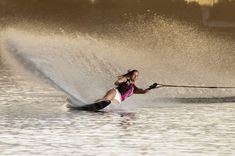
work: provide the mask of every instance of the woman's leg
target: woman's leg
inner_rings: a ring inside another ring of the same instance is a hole
[[[116,94],[116,90],[114,89],[112,89],[108,91],[102,99],[104,100],[108,100],[112,101],[114,98]]]
[[[118,103],[120,102],[117,102],[117,100],[115,100],[116,91],[115,89],[112,89],[108,91],[103,98],[96,101],[97,102],[107,100],[111,100],[109,101],[114,102],[114,100],[116,104],[116,102]]]

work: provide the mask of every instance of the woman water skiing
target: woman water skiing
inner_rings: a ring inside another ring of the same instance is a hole
[[[128,72],[126,74],[119,76],[117,81],[114,83],[117,87],[112,89],[107,92],[103,98],[98,101],[110,101],[113,103],[117,103],[119,104],[125,100],[125,99],[134,94],[144,94],[148,92],[150,90],[156,88],[157,84],[155,83],[148,88],[147,89],[143,89],[136,87],[135,83],[138,79],[139,75],[139,71],[137,70],[128,70]]]
[[[155,83],[148,88],[147,89],[143,89],[136,87],[135,82],[138,80],[139,74],[138,70],[129,70],[126,74],[119,76],[117,81],[114,83],[117,87],[114,88],[108,91],[103,98],[98,100],[94,103],[85,105],[80,107],[76,107],[76,109],[88,111],[98,111],[108,106],[109,104],[114,103],[120,104],[120,103],[133,94],[144,94],[148,92],[148,91],[157,87],[157,83]],[[73,100],[69,98],[68,101],[73,104]]]
[[[117,87],[114,88],[108,91],[103,98],[98,100],[94,103],[90,104],[84,104],[84,106],[76,107],[76,109],[88,111],[98,111],[103,109],[112,103],[117,103],[119,104],[125,100],[125,99],[134,94],[144,94],[148,92],[150,92],[148,91],[157,87],[159,88],[162,87],[175,87],[194,88],[227,88],[234,89],[235,87],[217,87],[211,86],[213,87],[203,86],[196,86],[176,85],[169,85],[159,84],[155,83],[150,86],[146,89],[143,89],[136,87],[135,82],[138,80],[139,74],[138,70],[129,70],[126,74],[119,76],[117,81],[114,83]],[[69,99],[67,100],[71,103],[73,103],[73,100]],[[74,97],[75,102],[81,103],[75,99]]]

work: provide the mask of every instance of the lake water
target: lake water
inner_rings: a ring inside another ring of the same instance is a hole
[[[176,1],[166,0],[127,1],[123,2],[119,0],[107,1],[68,1],[64,0],[50,1],[36,0],[32,1],[18,0],[12,1],[0,0],[0,132],[0,156],[75,155],[85,155],[89,156],[98,155],[111,155],[124,156],[128,155],[167,156],[235,156],[235,89],[201,89],[179,88],[162,88],[154,90],[145,95],[133,95],[115,109],[110,108],[105,112],[94,113],[74,110],[67,108],[67,94],[72,95],[84,103],[89,103],[104,95],[107,90],[114,87],[113,83],[119,75],[123,74],[129,69],[138,69],[140,73],[140,78],[136,85],[144,88],[155,82],[164,84],[183,85],[216,86],[235,86],[235,46],[234,1],[194,1],[199,3],[187,3],[181,0]]]
[[[48,86],[42,86],[28,81],[24,81],[21,77],[17,77],[8,70],[10,69],[1,68],[0,84],[1,82],[0,119],[0,155],[5,156],[10,155],[12,156],[41,155],[139,155],[218,155],[231,156],[235,154],[235,107],[235,103],[199,104],[173,104],[159,107],[147,108],[141,108],[120,113],[116,112],[98,113],[93,113],[80,111],[70,110],[66,108],[66,100],[65,96]]]

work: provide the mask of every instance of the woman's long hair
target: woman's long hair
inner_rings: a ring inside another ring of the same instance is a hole
[[[129,69],[131,70],[127,70],[129,71],[125,74],[118,76],[118,78],[120,78],[124,77],[129,78],[136,72],[137,72],[139,71],[134,69],[134,70]]]

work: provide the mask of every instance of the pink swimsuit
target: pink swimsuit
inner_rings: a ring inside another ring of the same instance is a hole
[[[117,88],[118,92],[119,91],[121,95],[121,101],[123,101],[134,93],[134,88],[135,90],[134,84],[129,84],[127,82],[120,84]]]

